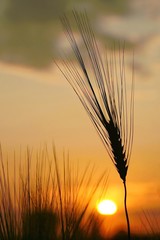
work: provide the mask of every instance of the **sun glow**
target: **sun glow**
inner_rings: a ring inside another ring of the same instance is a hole
[[[115,214],[117,210],[117,206],[114,201],[110,200],[104,200],[100,201],[97,205],[97,210],[100,214],[105,215],[111,215]]]

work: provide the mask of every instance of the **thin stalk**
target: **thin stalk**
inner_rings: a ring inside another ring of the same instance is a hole
[[[66,239],[65,235],[65,231],[64,216],[63,205],[62,194],[61,185],[59,171],[58,167],[56,153],[55,148],[53,145],[53,150],[55,165],[55,167],[57,182],[59,196],[60,210],[60,214],[61,228],[62,240],[65,240]]]
[[[126,181],[123,181],[124,187],[124,193],[125,191],[124,196],[124,202],[125,212],[127,224],[128,236],[128,240],[131,240],[130,231],[130,224],[128,212],[127,207],[127,192]]]

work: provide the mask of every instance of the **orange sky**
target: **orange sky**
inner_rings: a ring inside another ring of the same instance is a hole
[[[19,149],[20,145],[24,148],[28,145],[36,149],[45,144],[51,146],[54,140],[59,156],[62,156],[64,149],[70,153],[70,159],[75,162],[79,162],[83,168],[89,162],[95,164],[97,171],[99,175],[106,169],[109,175],[107,192],[106,197],[112,199],[117,203],[119,214],[123,209],[123,185],[97,134],[88,117],[75,94],[67,82],[54,64],[47,69],[41,70],[30,69],[25,67],[1,63],[0,64],[0,140],[4,149]],[[127,178],[128,192],[128,204],[129,212],[140,212],[146,209],[155,209],[160,212],[160,176],[159,172],[160,168],[160,34],[146,39],[139,46],[135,51],[135,79],[136,83],[135,90],[135,131],[132,155]],[[126,64],[127,77],[131,72],[131,68],[132,56],[131,52],[126,52]]]
[[[70,152],[70,160],[79,161],[83,167],[89,162],[93,163],[97,166],[97,170],[101,174],[105,168],[109,173],[107,197],[111,198],[117,202],[119,209],[122,209],[123,201],[120,200],[123,195],[123,187],[118,175],[111,162],[96,132],[82,106],[69,85],[55,66],[45,70],[40,71],[23,67],[1,64],[0,65],[0,97],[1,119],[0,129],[2,146],[6,147],[17,148],[21,145],[24,147],[28,145],[35,148],[35,149],[46,143],[50,145],[55,142],[58,152],[61,156],[63,149]],[[159,91],[160,87],[159,76],[159,65],[153,62],[153,67],[148,68],[142,67],[149,73],[144,73],[135,69],[136,88],[135,89],[135,130],[133,151],[127,178],[128,182],[128,204],[131,209],[160,208],[160,179],[159,175],[160,163],[159,159],[160,153],[160,135],[159,133],[160,125],[159,121],[160,117],[160,98]],[[139,53],[142,57],[143,49],[135,55],[137,59]],[[129,54],[126,54],[128,60]],[[128,67],[128,71],[132,70]]]

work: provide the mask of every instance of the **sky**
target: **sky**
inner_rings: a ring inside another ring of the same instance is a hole
[[[16,65],[0,61],[0,66],[0,139],[3,149],[18,149],[21,145],[25,150],[26,146],[36,149],[46,144],[50,147],[54,141],[59,156],[62,157],[64,150],[69,153],[71,161],[79,162],[83,168],[89,163],[96,165],[96,170],[100,175],[105,169],[108,174],[108,185],[106,197],[112,199],[117,203],[120,215],[123,209],[123,185],[102,143],[85,111],[81,105],[77,97],[53,61],[46,69],[36,69],[32,67],[27,67],[23,65]],[[160,177],[159,173],[160,165],[160,70],[160,32],[155,28],[147,32],[147,26],[142,24],[141,28],[146,33],[139,38],[133,38],[138,44],[134,51],[135,101],[135,123],[133,149],[127,177],[128,193],[128,207],[131,213],[136,212],[141,212],[146,209],[152,209],[160,212]],[[126,61],[126,76],[131,78],[132,68],[131,64],[133,56],[132,51],[126,51],[125,55]],[[110,18],[106,19],[112,31],[118,18]],[[152,20],[152,26],[156,25],[160,18],[147,17]],[[134,31],[136,31],[136,22],[131,22],[135,27]]]

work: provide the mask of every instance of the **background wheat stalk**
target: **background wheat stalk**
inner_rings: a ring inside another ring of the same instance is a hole
[[[58,66],[76,93],[84,107],[95,127],[106,149],[124,184],[124,204],[128,230],[128,239],[130,239],[130,227],[126,201],[127,197],[126,178],[129,163],[130,159],[133,140],[134,98],[134,88],[133,73],[132,76],[132,82],[129,100],[125,75],[124,47],[122,51],[118,50],[118,58],[116,55],[115,50],[110,54],[105,56],[105,61],[102,56],[86,13],[78,13],[73,10],[73,15],[81,40],[83,44],[82,49],[79,45],[72,28],[70,22],[66,16],[62,16],[62,23],[68,40],[76,58],[76,62],[66,60],[62,60],[63,67]]]

